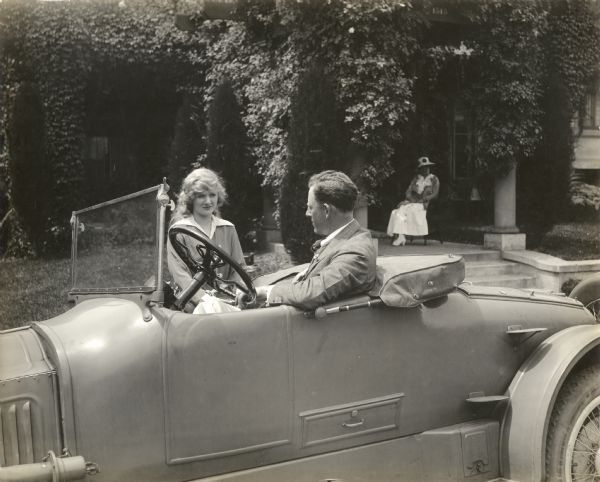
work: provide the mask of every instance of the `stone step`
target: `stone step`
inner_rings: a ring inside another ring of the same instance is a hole
[[[490,250],[482,250],[480,251],[475,251],[469,252],[469,251],[457,253],[458,255],[462,256],[466,263],[468,264],[476,262],[486,262],[501,261],[501,255],[500,251]]]
[[[468,277],[464,280],[474,284],[472,285],[501,287],[522,288],[537,288],[538,279],[534,276],[520,275],[499,275],[495,276],[473,277]]]
[[[479,278],[502,275],[520,275],[529,276],[531,273],[527,267],[519,263],[499,260],[486,261],[471,261],[467,260],[466,265],[466,276]]]

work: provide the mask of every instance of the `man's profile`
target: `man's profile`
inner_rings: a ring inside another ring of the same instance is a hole
[[[306,216],[310,218],[316,234],[324,237],[307,269],[298,274],[292,284],[277,284],[273,286],[257,288],[259,300],[264,300],[271,304],[289,304],[304,309],[313,309],[339,298],[369,291],[375,282],[376,276],[376,255],[371,236],[368,230],[362,228],[352,215],[358,196],[358,188],[347,175],[338,171],[327,170],[312,176],[309,181]]]

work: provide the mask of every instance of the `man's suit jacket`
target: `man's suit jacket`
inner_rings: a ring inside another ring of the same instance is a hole
[[[338,298],[368,292],[374,284],[376,279],[376,255],[371,236],[368,230],[361,228],[357,221],[353,221],[339,233],[324,247],[317,250],[314,257],[300,281],[295,281],[290,284],[276,284],[271,290],[268,301],[272,304],[289,304],[304,309],[314,309]]]

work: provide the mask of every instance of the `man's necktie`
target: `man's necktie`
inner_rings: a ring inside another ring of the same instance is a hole
[[[319,256],[319,251],[321,248],[321,240],[317,240],[311,247],[311,248],[314,253],[312,260],[308,266],[299,278],[300,282],[301,281],[305,280],[307,276],[312,270],[316,264],[318,260]]]

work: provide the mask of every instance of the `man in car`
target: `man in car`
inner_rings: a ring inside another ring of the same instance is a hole
[[[316,234],[325,237],[316,244],[314,257],[308,267],[296,276],[293,282],[257,287],[258,301],[266,301],[268,305],[283,304],[293,305],[303,309],[313,309],[339,298],[367,292],[372,288],[376,278],[376,255],[371,236],[368,230],[362,228],[352,215],[358,196],[358,188],[347,175],[338,171],[327,170],[310,177],[306,214],[311,220]]]

